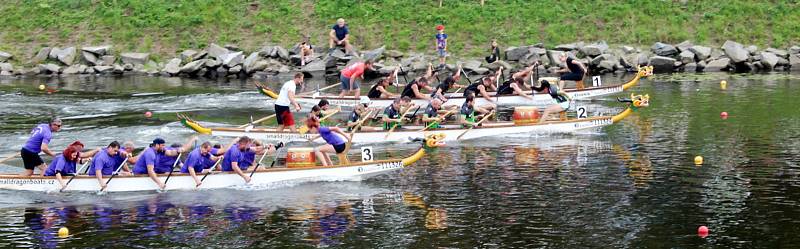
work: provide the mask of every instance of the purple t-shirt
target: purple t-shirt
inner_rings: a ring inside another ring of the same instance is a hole
[[[201,173],[204,169],[209,168],[213,166],[214,161],[211,160],[211,154],[209,153],[205,155],[201,154],[200,147],[192,151],[188,156],[185,163],[181,168],[181,173],[189,173],[189,167],[194,169],[195,173]]]
[[[139,157],[133,169],[134,174],[147,174],[147,165],[154,165],[154,171],[159,174],[168,171],[159,171],[161,170],[157,165],[158,154],[164,154],[162,153],[157,153],[153,147],[148,147]]]
[[[41,146],[43,143],[48,145],[51,139],[52,135],[49,124],[38,124],[31,132],[31,137],[27,141],[23,148],[31,152],[36,153],[41,152]]]
[[[224,171],[233,171],[232,166],[232,162],[236,162],[239,164],[239,168],[245,170],[243,169],[247,169],[247,165],[243,167],[242,162],[242,160],[244,152],[243,152],[239,150],[237,145],[232,145],[227,151],[224,155],[224,158],[222,163],[221,163],[223,172]]]
[[[255,150],[253,148],[249,148],[244,152],[242,154],[242,158],[240,161],[240,165],[245,169],[250,166],[252,166],[256,156]]]
[[[118,161],[116,157],[120,155],[119,153],[114,156],[109,155],[107,151],[108,147],[97,153],[93,158],[90,169],[88,174],[92,176],[96,175],[96,170],[101,170],[102,175],[112,175],[115,170],[120,166],[122,162]],[[121,158],[124,160],[124,157]]]
[[[54,176],[59,171],[61,172],[62,176],[68,174],[74,174],[76,171],[76,163],[67,161],[64,157],[64,155],[57,155],[54,159],[49,165],[45,172],[45,176]]]
[[[165,154],[159,154],[157,157],[157,163],[155,167],[165,171],[165,172],[169,172],[173,167],[173,166],[178,159],[178,156],[169,156]],[[164,151],[177,150],[178,148],[171,147],[167,147]]]
[[[346,140],[338,134],[335,133],[331,131],[329,127],[320,127],[319,129],[319,133],[324,140],[329,144],[334,145],[338,145],[346,143]]]
[[[447,34],[441,33],[440,35],[438,32],[435,36],[437,44],[437,48],[440,49],[444,49],[446,46],[446,39],[448,38]]]

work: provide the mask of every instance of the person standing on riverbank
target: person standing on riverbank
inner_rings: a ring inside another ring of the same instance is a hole
[[[347,67],[340,72],[341,90],[339,97],[343,97],[346,95],[353,94],[357,100],[360,98],[360,83],[364,78],[364,74],[367,69],[374,70],[372,61],[368,60],[363,62],[357,62]]]
[[[437,53],[439,57],[439,67],[440,69],[445,67],[446,58],[447,54],[447,42],[448,36],[445,34],[443,25],[436,25],[436,29],[438,33],[435,36],[435,46]]]
[[[490,52],[491,53],[490,56],[485,57],[486,62],[488,63],[492,63],[496,61],[500,60],[500,50],[496,39],[493,39],[491,43]]]
[[[48,145],[52,137],[52,133],[60,130],[63,122],[57,118],[52,118],[48,124],[38,124],[31,132],[31,136],[23,147],[20,152],[23,162],[25,170],[21,175],[24,176],[31,176],[34,172],[34,168],[39,168],[41,176],[42,174],[43,176],[47,166],[39,155],[40,151],[52,157],[55,157],[55,153],[51,151]]]
[[[296,87],[302,85],[304,78],[304,73],[296,73],[293,79],[284,83],[280,90],[278,98],[276,100],[274,105],[278,127],[276,131],[282,132],[285,127],[289,127],[292,133],[297,131],[294,125],[294,119],[289,106],[295,107],[295,111],[300,111],[301,109],[300,105],[296,102],[295,97]]]
[[[329,53],[332,53],[335,48],[340,47],[344,47],[346,54],[351,54],[352,48],[349,42],[350,35],[349,34],[349,29],[345,22],[344,18],[339,18],[336,23],[332,28],[329,34]]]

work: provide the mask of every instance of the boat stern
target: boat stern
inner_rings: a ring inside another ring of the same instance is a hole
[[[185,115],[181,114],[178,114],[178,117],[182,125],[195,131],[201,134],[210,135],[213,131],[209,128],[204,127],[195,121],[192,120]]]

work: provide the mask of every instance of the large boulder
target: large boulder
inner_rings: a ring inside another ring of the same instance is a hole
[[[571,43],[569,44],[562,44],[558,45],[553,49],[560,51],[570,51],[577,50],[579,47],[577,43]]]
[[[38,67],[41,73],[50,74],[56,74],[60,72],[61,68],[61,67],[55,64],[49,63],[47,64],[39,64]]]
[[[259,58],[259,54],[258,52],[254,52],[252,53],[246,57],[243,63],[243,68],[246,73],[248,73],[252,72],[252,68]]]
[[[651,46],[651,51],[655,54],[659,56],[667,57],[671,57],[677,55],[678,53],[678,49],[673,46],[672,45],[659,42],[656,42],[655,44]]]
[[[692,47],[695,45],[690,41],[687,40],[675,45],[679,52],[687,51]]]
[[[85,51],[82,51],[81,53],[84,61],[85,61],[90,65],[99,65],[97,55],[93,53]]]
[[[275,46],[264,46],[258,51],[260,57],[267,58],[274,57],[275,53]]]
[[[198,51],[190,49],[189,49],[182,51],[179,56],[182,61],[183,62],[190,62],[196,60],[196,57],[195,57],[198,53]]]
[[[96,46],[84,47],[80,49],[83,51],[88,52],[98,56],[102,56],[108,54],[108,53],[111,49],[111,46],[109,45],[105,45],[103,46]]]
[[[601,41],[596,43],[595,43],[584,46],[581,49],[581,51],[584,55],[592,57],[598,56],[606,52],[609,48],[605,41]]]
[[[548,52],[547,50],[547,56],[550,62],[550,65],[553,66],[559,66],[562,64],[559,57],[566,54],[566,52],[553,50],[549,50]]]
[[[181,72],[181,68],[180,65],[182,61],[182,59],[178,58],[174,58],[167,62],[162,71],[167,73],[171,75],[176,75]]]
[[[85,68],[82,68],[78,65],[72,65],[67,67],[62,70],[62,74],[76,74],[83,73],[83,70],[85,70]]]
[[[599,65],[602,61],[607,61],[605,60],[613,61],[617,61],[618,59],[617,57],[612,54],[606,53],[607,54],[602,54],[598,56],[597,56],[589,61],[589,64],[595,66]]]
[[[757,55],[756,54],[758,51],[758,47],[754,45],[750,45],[750,46],[745,47],[745,51],[746,49],[751,56],[753,55]]]
[[[261,60],[257,61],[248,68],[246,72],[249,73],[251,73],[264,70],[270,65],[269,63],[265,61],[264,61]]]
[[[48,47],[43,47],[45,48],[41,48],[37,54],[36,54],[32,60],[32,63],[40,63],[45,61],[48,59],[50,52],[52,48]]]
[[[789,53],[792,54],[800,54],[800,46],[793,46],[789,48]]]
[[[518,61],[522,59],[527,55],[531,53],[532,53],[531,47],[527,46],[522,46],[524,47],[510,47],[505,50],[505,56],[506,60],[511,61]]]
[[[324,60],[317,60],[305,65],[306,66],[302,67],[300,71],[303,72],[314,74],[324,72],[326,69],[326,61]]]
[[[486,64],[485,67],[491,70],[495,70],[500,69],[498,68],[502,66],[504,69],[509,69],[507,70],[513,69],[513,66],[507,62],[500,60],[494,62]]]
[[[698,64],[693,62],[691,63],[685,64],[683,68],[684,70],[684,72],[697,72],[698,68]]]
[[[149,57],[149,53],[123,53],[119,56],[121,56],[121,60],[123,64],[142,65],[146,63],[148,61]]]
[[[771,70],[777,65],[779,61],[779,57],[776,54],[768,52],[761,52],[760,57],[761,55],[761,64],[764,68],[766,70]]]
[[[180,68],[180,72],[185,73],[190,73],[188,74],[194,73],[201,69],[206,63],[206,61],[208,61],[211,59],[200,59],[202,60],[198,60],[190,62],[186,64]]]
[[[55,48],[51,49],[49,56],[52,59],[57,60],[64,64],[65,65],[72,65],[76,56],[76,51],[75,47],[64,48],[66,49]]]
[[[403,53],[397,50],[388,50],[384,53],[386,57],[399,58],[403,56]]]
[[[244,60],[244,57],[243,52],[239,51],[240,52],[235,52],[226,54],[219,56],[219,58],[222,62],[223,65],[229,68],[231,68],[242,64]]]
[[[714,60],[710,62],[705,66],[704,70],[707,72],[716,72],[721,71],[727,69],[730,65],[731,59],[727,58],[723,58],[715,60]]]
[[[7,52],[1,51],[0,52],[0,62],[5,62],[14,57],[13,56],[13,55]]]
[[[630,46],[622,46],[622,51],[626,54],[631,54],[637,52],[635,48]]]
[[[242,67],[241,65],[237,65],[235,66],[230,68],[228,72],[232,74],[237,74],[241,72],[242,71]]]
[[[369,51],[364,52],[362,58],[365,60],[377,61],[380,60],[385,50],[385,46],[380,47],[380,48]]]
[[[113,71],[114,67],[112,66],[94,66],[93,68],[95,72],[105,74],[110,73]]]
[[[791,68],[791,71],[800,71],[800,54],[791,54],[789,58],[789,64]]]
[[[788,58],[789,54],[789,52],[785,50],[773,48],[769,47],[771,48],[768,48],[764,51],[767,52],[772,53],[779,57],[786,58]]]
[[[672,58],[663,56],[654,56],[649,59],[649,63],[648,64],[654,67],[654,72],[662,73],[665,72],[673,72],[674,67],[676,60]]]
[[[682,51],[679,55],[680,62],[684,64],[693,63],[695,60],[695,54],[688,50]]]
[[[275,57],[285,60],[289,60],[290,59],[289,57],[290,55],[288,50],[280,46],[275,46],[274,49]]]
[[[223,55],[228,54],[231,52],[229,50],[214,43],[210,43],[207,49],[208,53],[209,56],[213,58],[218,58]]]
[[[749,52],[744,48],[742,44],[728,40],[723,44],[722,48],[727,56],[732,62],[737,63],[744,62],[748,60],[749,56]]]
[[[9,63],[0,63],[0,71],[7,71],[9,72],[14,71],[13,68],[13,66]]]
[[[599,68],[605,71],[612,72],[616,69],[617,62],[609,60],[604,60],[599,63],[598,64],[598,68]]]
[[[112,66],[116,61],[116,57],[112,55],[106,55],[100,57],[101,61],[101,65],[106,66]]]
[[[462,68],[465,70],[471,71],[475,71],[479,68],[481,67],[481,62],[476,60],[468,60],[463,63]]]
[[[700,60],[704,60],[710,57],[711,56],[712,48],[708,47],[696,45],[691,47],[687,50],[689,51],[696,55],[697,59]]]

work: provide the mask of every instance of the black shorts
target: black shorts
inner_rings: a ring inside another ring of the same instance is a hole
[[[582,80],[583,78],[583,73],[579,73],[571,72],[572,73],[565,74],[560,77],[561,80],[578,81]]]
[[[334,145],[333,144],[334,149],[337,154],[344,152],[346,148],[346,143],[342,143],[344,144]]]
[[[284,125],[284,122],[285,124],[287,120],[285,120],[287,115],[286,113],[290,113],[290,107],[286,106],[276,105],[274,105],[276,116],[277,124],[280,125]],[[285,125],[294,125],[293,119],[290,123]]]
[[[44,162],[38,153],[34,153],[24,148],[20,150],[21,156],[22,160],[23,158],[24,167],[25,169],[32,170],[41,165],[45,163]]]
[[[514,93],[514,89],[509,85],[510,86],[501,86],[497,93],[497,94],[502,95],[509,95]]]

